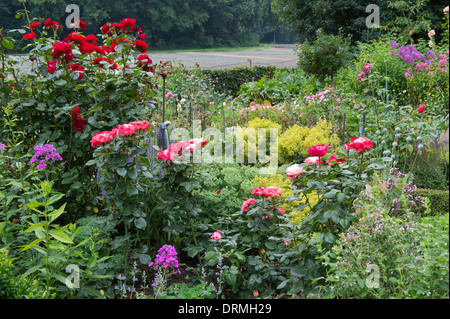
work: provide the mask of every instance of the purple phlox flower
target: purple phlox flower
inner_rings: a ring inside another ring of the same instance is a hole
[[[63,160],[61,156],[56,152],[56,150],[53,145],[49,144],[44,144],[46,145],[41,144],[34,147],[35,153],[29,162],[33,163],[39,160],[40,165],[38,163],[37,168],[41,169],[45,169],[47,163],[50,159],[53,163],[56,160],[62,161]]]

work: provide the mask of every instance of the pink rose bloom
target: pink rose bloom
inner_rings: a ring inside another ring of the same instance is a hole
[[[284,241],[284,243],[287,247],[290,243],[289,241]]]
[[[307,151],[310,156],[313,157],[322,157],[326,154],[330,147],[330,146],[323,144],[316,144],[318,145],[310,146]]]
[[[141,130],[144,131],[148,128],[150,127],[150,123],[144,120],[143,121],[139,121],[131,122],[128,124],[135,126],[137,130]]]
[[[334,153],[327,161],[327,162],[329,166],[333,166],[337,164],[337,163],[334,162],[345,162],[346,160],[344,158],[340,159],[338,159],[336,153]]]
[[[121,124],[123,125],[118,125],[118,127],[117,128],[120,134],[125,136],[128,135],[132,135],[136,133],[137,129],[135,125],[129,124]]]
[[[210,237],[211,239],[216,240],[220,240],[222,237],[220,232],[214,232]]]
[[[189,141],[189,145],[186,148],[187,151],[193,151],[197,148],[206,145],[207,141],[207,140],[196,138]]]
[[[287,168],[286,172],[286,176],[289,178],[295,179],[296,178],[301,174],[306,172],[306,170],[304,170],[297,164],[295,164]]]
[[[421,106],[418,110],[418,113],[421,113],[425,110],[426,106],[425,105]]]
[[[358,109],[362,106],[360,105],[356,105],[355,104],[354,109]]]
[[[176,142],[170,145],[169,146],[166,150],[162,151],[160,151],[157,155],[158,159],[161,159],[165,161],[174,161],[177,154],[178,155],[182,155],[184,148],[188,147],[189,145],[189,141],[183,141],[181,142]]]
[[[174,96],[172,92],[170,92],[166,94],[166,97],[169,98],[173,98]]]
[[[281,208],[277,208],[279,207],[275,208],[280,212],[280,214],[284,215],[285,214],[285,210]]]
[[[115,136],[117,135],[116,130],[112,130],[114,131],[104,131],[97,133],[92,137],[91,141],[91,145],[92,147],[96,147],[104,143],[110,143]]]
[[[354,137],[349,140],[353,143],[349,144],[346,144],[344,148],[348,150],[353,149],[357,152],[364,152],[372,148],[373,144],[371,140],[364,137]]]
[[[357,80],[360,82],[362,82],[362,79],[365,78],[366,74],[367,73],[362,72],[357,75]]]
[[[364,70],[365,73],[368,74],[370,73],[370,64],[368,63],[366,63],[363,70]]]
[[[309,157],[303,161],[309,165],[316,165],[323,164],[323,161],[320,161],[320,158],[316,156],[314,157]]]
[[[244,201],[244,203],[242,205],[241,211],[243,212],[247,212],[249,209],[249,205],[251,204],[255,204],[256,202],[256,200],[252,198],[247,199],[249,200]]]
[[[279,187],[275,186],[270,186],[268,187],[260,187],[252,190],[251,193],[256,196],[262,196],[267,198],[270,197],[276,197],[282,195],[282,191]]]

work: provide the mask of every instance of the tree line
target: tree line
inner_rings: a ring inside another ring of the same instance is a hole
[[[147,36],[145,40],[150,48],[165,49],[198,48],[235,46],[249,46],[261,43],[292,43],[296,37],[287,29],[287,25],[279,20],[278,16],[271,9],[271,0],[142,0],[138,1],[122,0],[72,0],[70,3],[78,6],[80,10],[80,19],[87,23],[85,34],[99,34],[101,26],[108,22],[118,22],[125,18],[132,18],[137,20],[137,24]],[[69,13],[65,11],[69,2],[64,1],[44,0],[27,0],[24,5],[29,12],[29,18],[46,18],[50,17],[64,26]],[[15,15],[17,11],[25,9],[21,1],[13,0],[3,0],[0,4],[0,26],[5,30],[21,28],[28,23],[22,19],[16,19]],[[65,34],[74,30],[64,28]]]

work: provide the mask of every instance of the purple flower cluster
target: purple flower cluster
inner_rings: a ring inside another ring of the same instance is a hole
[[[6,145],[0,142],[0,152],[3,152],[6,146]]]
[[[150,267],[156,270],[160,268],[173,268],[173,272],[176,273],[180,274],[181,272],[178,268],[178,262],[176,249],[172,246],[168,245],[163,245],[159,250],[154,261],[149,264],[149,268]]]
[[[44,170],[45,168],[48,160],[51,160],[53,162],[56,160],[62,161],[63,160],[61,156],[56,152],[56,150],[53,145],[49,144],[42,145],[42,144],[37,146],[33,149],[36,151],[31,160],[30,159],[31,164],[39,161],[37,168]]]
[[[400,48],[399,46],[395,41],[391,41],[391,45],[394,49],[398,49],[398,51],[394,50],[391,51],[391,55],[395,55],[400,59],[405,62],[412,64],[416,63],[417,61],[426,60],[425,56],[422,54],[412,45],[404,46],[403,44]]]

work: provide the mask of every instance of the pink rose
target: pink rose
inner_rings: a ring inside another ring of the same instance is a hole
[[[295,164],[287,168],[286,172],[286,176],[289,178],[295,179],[296,178],[301,174],[306,172],[306,170],[304,170],[297,164]]]
[[[221,237],[221,233],[219,232],[214,232],[210,237],[211,239],[215,240],[219,240],[223,237]]]
[[[349,144],[346,144],[344,148],[348,150],[353,149],[357,152],[364,152],[372,148],[373,144],[371,140],[364,137],[354,137],[349,140],[353,143]]]
[[[252,190],[251,193],[255,195],[256,196],[262,196],[267,198],[270,197],[276,197],[282,195],[282,191],[279,187],[275,186],[271,186],[267,187],[260,187]]]
[[[334,162],[345,162],[346,160],[344,158],[340,159],[336,158],[337,156],[335,152],[327,161],[327,162],[329,166],[333,166],[337,164],[337,163]]]
[[[106,131],[100,132],[94,135],[91,140],[91,145],[92,147],[96,147],[104,143],[110,143],[112,140],[116,135],[116,130],[112,130],[114,131]]]
[[[143,121],[139,121],[131,122],[128,124],[131,125],[135,126],[137,130],[141,130],[144,131],[148,128],[150,127],[150,123],[144,120]]]
[[[249,209],[249,205],[251,204],[255,204],[256,202],[256,200],[252,198],[247,199],[249,200],[244,201],[244,203],[242,205],[241,211],[243,212],[247,212]]]
[[[189,141],[189,145],[186,148],[187,151],[193,151],[197,148],[203,146],[207,144],[207,140],[202,139],[198,138],[195,138]]]
[[[130,135],[132,135],[136,133],[137,129],[135,125],[129,124],[121,124],[123,125],[118,125],[118,127],[117,128],[120,134],[125,136]]]
[[[322,144],[316,144],[318,145],[310,146],[307,151],[310,156],[313,157],[322,157],[326,154],[330,147],[330,146]]]
[[[317,157],[309,157],[303,161],[309,165],[316,165],[323,164],[323,161],[320,161],[320,158],[316,156]]]
[[[277,208],[279,207],[275,208],[280,212],[280,214],[284,215],[285,214],[285,210],[281,208]]]
[[[426,106],[425,105],[421,106],[418,110],[418,113],[421,113],[425,110]]]

